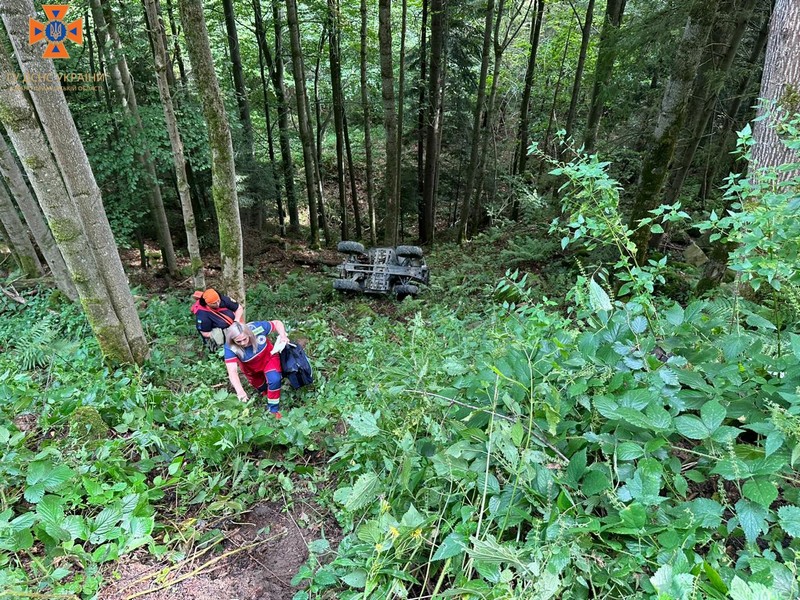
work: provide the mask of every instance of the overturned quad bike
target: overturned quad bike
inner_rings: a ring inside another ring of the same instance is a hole
[[[338,266],[339,278],[333,281],[334,289],[343,292],[359,292],[373,294],[386,294],[393,293],[401,299],[407,296],[416,296],[419,292],[419,284],[427,284],[429,280],[429,271],[424,259],[422,249],[416,246],[379,247],[366,250],[362,244],[352,241],[341,241],[337,247],[338,252],[345,254],[347,258]]]

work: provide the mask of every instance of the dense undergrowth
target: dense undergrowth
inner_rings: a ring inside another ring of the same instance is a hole
[[[793,224],[779,185],[768,191],[738,180],[728,193],[742,202],[757,193],[771,218],[734,216],[739,278],[765,285],[750,301],[724,287],[714,298],[677,302],[662,295],[671,269],[664,258],[639,266],[626,254],[629,232],[616,218],[617,188],[594,159],[562,167],[566,211],[545,251],[534,242],[544,231],[497,228],[463,249],[445,246],[432,254],[433,284],[419,299],[402,301],[334,296],[328,278],[294,272],[250,287],[249,315],[285,320],[292,336],[305,338],[319,376],[313,390],[286,394],[285,418],[276,423],[256,404],[243,405],[228,393],[222,362],[201,352],[182,296],[150,297],[141,289],[141,314],[153,346],[151,360],[143,368],[108,369],[79,312],[42,289],[23,306],[5,300],[0,328],[0,553],[0,589],[95,595],[108,564],[137,547],[168,560],[180,560],[188,539],[201,545],[220,541],[214,518],[238,512],[262,499],[308,494],[335,513],[346,534],[333,554],[326,539],[310,542],[311,557],[293,582],[305,586],[294,598],[551,598],[766,599],[799,597],[800,498],[794,466],[800,456],[800,337],[796,335],[795,257],[757,243],[779,234],[790,240]],[[595,247],[616,247],[616,264],[596,264]],[[685,218],[676,206],[657,215],[674,220]],[[330,460],[311,464],[303,458],[320,451]],[[520,272],[497,270],[513,256]],[[574,271],[551,269],[558,260],[577,265]],[[703,227],[719,232],[726,224],[715,218]]]

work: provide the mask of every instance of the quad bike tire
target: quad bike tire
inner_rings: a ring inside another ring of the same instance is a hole
[[[353,241],[340,241],[337,246],[337,251],[344,254],[361,254],[365,253],[365,247],[361,243]]]
[[[402,246],[397,246],[395,251],[397,256],[401,258],[412,258],[419,259],[423,258],[423,249],[417,246],[412,246],[400,245]]]
[[[333,283],[334,290],[345,292],[361,292],[362,290],[360,285],[356,281],[349,279],[336,279]]]
[[[416,296],[419,292],[419,287],[414,285],[406,284],[396,285],[393,290],[399,299],[403,299],[407,296]]]

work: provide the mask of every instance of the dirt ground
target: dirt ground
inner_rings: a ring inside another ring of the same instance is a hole
[[[188,554],[186,560],[176,565],[166,561],[158,562],[145,552],[129,555],[114,564],[114,571],[106,575],[109,584],[99,593],[98,600],[132,600],[139,597],[148,600],[289,600],[299,588],[291,585],[291,580],[308,558],[307,543],[324,536],[334,549],[339,542],[340,530],[331,518],[319,512],[315,505],[297,501],[291,511],[284,510],[284,503],[270,502],[257,505],[226,527],[224,542],[209,550],[195,549]]]

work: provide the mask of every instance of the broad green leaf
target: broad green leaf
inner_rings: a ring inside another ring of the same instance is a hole
[[[463,535],[456,532],[452,532],[447,536],[446,536],[437,549],[431,560],[443,560],[457,556],[463,553],[469,541]]]
[[[64,512],[62,507],[63,499],[57,496],[47,495],[37,504],[36,511],[43,523],[56,526],[60,526],[64,518]]]
[[[633,333],[638,335],[643,333],[647,330],[648,322],[646,318],[642,315],[638,315],[632,320],[630,325]]]
[[[23,494],[26,501],[32,504],[35,504],[41,501],[44,496],[45,492],[44,484],[40,482],[33,485],[26,486]]]
[[[114,528],[119,522],[123,516],[121,509],[116,506],[104,508],[93,520],[90,527],[92,534],[98,538],[102,538]]]
[[[744,581],[737,576],[735,576],[731,584],[730,593],[731,600],[781,600],[781,596],[777,594],[762,584],[755,582],[748,583]]]
[[[585,474],[581,483],[581,490],[586,497],[591,496],[611,488],[611,482],[606,474],[598,470],[590,470]]]
[[[589,282],[589,298],[591,307],[595,312],[604,311],[611,311],[613,308],[610,298],[603,288],[592,278]]]
[[[133,540],[144,538],[152,533],[154,525],[154,517],[132,517],[130,520],[129,532]]]
[[[353,511],[358,510],[366,506],[375,500],[380,486],[380,482],[377,475],[371,472],[360,475],[344,504],[344,508],[349,511]]]
[[[570,459],[570,461],[565,473],[568,481],[577,486],[586,469],[587,461],[587,456],[586,449],[584,448],[573,455]]]
[[[692,514],[695,520],[702,528],[715,529],[720,526],[724,510],[723,506],[718,502],[712,499],[706,498],[697,498],[685,504]]]
[[[381,525],[377,520],[373,519],[373,520],[368,521],[359,527],[356,532],[357,539],[369,544],[374,545],[379,543],[385,539],[386,533]]]
[[[625,461],[634,460],[644,456],[644,451],[638,444],[631,442],[623,442],[617,446],[616,453],[618,460]]]
[[[690,439],[701,440],[710,437],[711,433],[709,430],[701,420],[695,416],[691,415],[680,415],[673,420],[678,433]]]
[[[310,553],[315,554],[322,554],[330,550],[330,543],[327,539],[322,538],[315,540],[308,543],[308,548]]]
[[[641,529],[647,523],[647,516],[645,507],[638,503],[634,503],[620,510],[619,515],[621,519],[626,525],[635,529]]]
[[[362,570],[356,570],[342,577],[342,581],[347,585],[354,588],[363,589],[366,584],[367,575],[366,571]]]
[[[778,496],[778,490],[774,484],[766,480],[751,480],[744,484],[742,490],[745,497],[768,509]]]
[[[377,423],[377,415],[366,411],[360,410],[352,414],[348,419],[349,424],[361,435],[368,438],[374,437],[380,434],[380,429]]]
[[[675,303],[664,313],[666,318],[669,323],[675,326],[678,326],[682,324],[684,320],[684,311],[680,304]]]
[[[795,538],[800,537],[800,508],[792,505],[787,505],[779,508],[778,511],[779,523],[782,529],[789,535]]]
[[[70,539],[74,540],[76,538],[84,540],[88,539],[88,533],[86,523],[83,517],[79,515],[67,515],[62,522],[61,527],[71,535]]]
[[[709,401],[702,406],[700,412],[703,423],[710,433],[713,433],[722,423],[726,415],[726,410],[717,401]]]
[[[754,543],[760,534],[766,531],[768,527],[766,520],[768,512],[764,507],[749,500],[741,499],[735,504],[736,513],[741,527],[745,534],[746,541]]]
[[[411,504],[408,509],[401,519],[401,525],[405,527],[416,528],[420,526],[425,522],[425,517]]]

